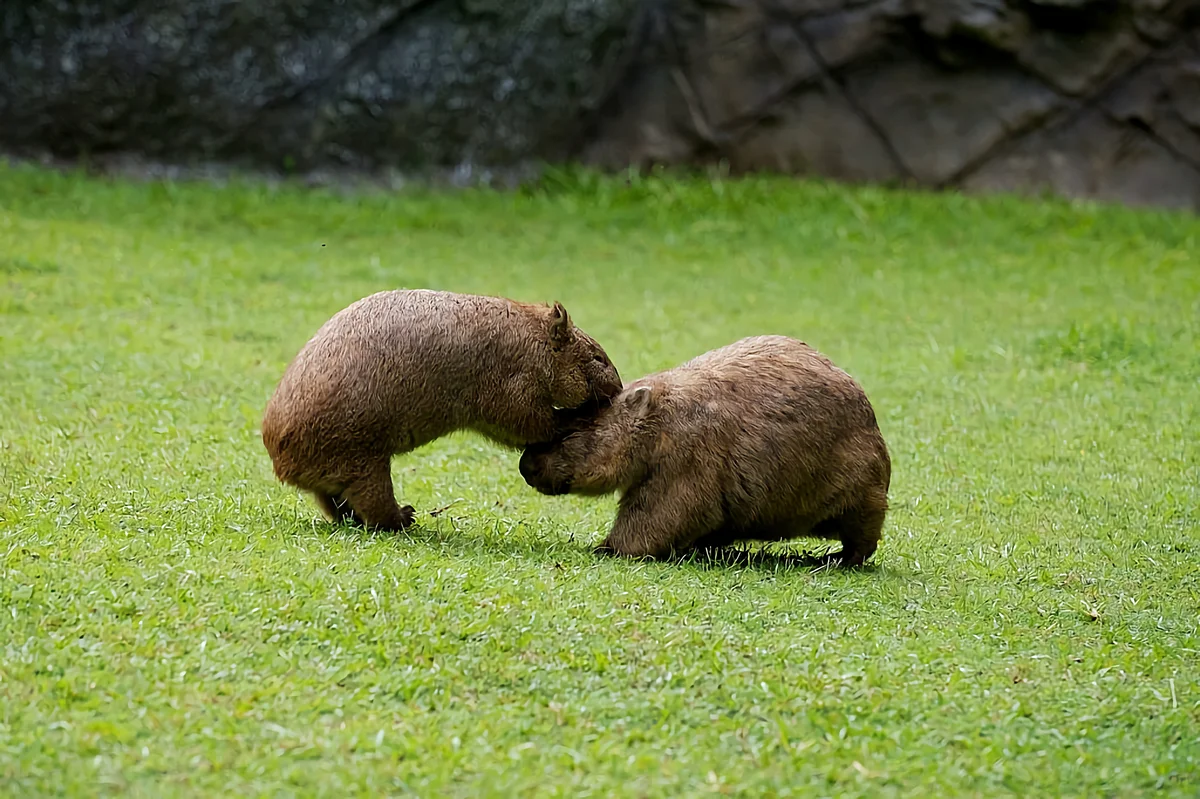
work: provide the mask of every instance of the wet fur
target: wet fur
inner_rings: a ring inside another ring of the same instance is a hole
[[[887,509],[892,464],[871,405],[857,381],[802,342],[778,335],[747,338],[698,357],[678,367],[636,380],[611,402],[559,414],[560,436],[553,442],[529,446],[519,465],[526,482],[545,495],[622,493],[613,529],[597,550],[625,556],[660,558],[689,551],[722,547],[739,540],[777,541],[802,536],[839,540],[843,550],[832,557],[845,565],[859,565],[875,554]]]
[[[396,503],[390,469],[391,456],[413,450],[455,430],[474,430],[505,446],[517,448],[552,439],[558,430],[554,408],[571,408],[620,392],[620,377],[602,348],[572,323],[563,305],[533,305],[502,298],[422,290],[401,290],[373,293],[339,312],[323,325],[288,366],[263,415],[262,438],[279,480],[310,492],[328,519],[399,531],[413,522],[414,509]]]

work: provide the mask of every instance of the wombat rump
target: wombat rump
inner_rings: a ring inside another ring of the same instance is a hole
[[[503,298],[423,290],[395,290],[371,294],[337,313],[318,330],[287,368],[265,411],[261,435],[279,480],[311,492],[322,510],[333,521],[350,521],[385,530],[401,530],[413,522],[414,508],[396,504],[390,468],[391,455],[407,452],[457,430],[474,430],[505,446],[516,448],[553,439],[557,429],[555,411],[615,396],[623,387],[618,373],[599,344],[573,325],[564,306],[526,304]]]
[[[598,550],[625,556],[663,557],[695,549],[725,546],[738,540],[782,540],[802,536],[840,540],[843,549],[831,557],[846,566],[860,565],[875,553],[888,506],[891,460],[866,394],[855,380],[805,343],[782,336],[750,337],[709,352],[678,367],[641,378],[627,385],[611,404],[583,412],[560,413],[562,429],[556,440],[527,447],[519,465],[526,482],[542,493],[598,495],[622,491],[614,526]]]

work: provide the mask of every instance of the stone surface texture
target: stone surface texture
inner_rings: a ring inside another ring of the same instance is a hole
[[[499,168],[540,161],[576,161],[603,167],[724,163],[735,173],[764,170],[863,181],[990,191],[1044,192],[1128,203],[1200,210],[1200,0],[395,0],[6,0],[0,7],[0,145],[12,152],[44,152],[67,158],[133,154],[174,162],[213,161],[301,170],[348,166],[356,169]]]

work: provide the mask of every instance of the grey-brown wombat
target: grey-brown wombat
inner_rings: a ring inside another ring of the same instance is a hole
[[[601,494],[622,491],[616,522],[598,550],[629,556],[661,557],[695,548],[720,547],[738,540],[780,540],[801,536],[841,540],[843,550],[832,557],[846,565],[859,565],[875,553],[888,505],[891,463],[871,405],[857,381],[802,342],[782,336],[751,337],[709,352],[678,367],[633,381],[606,407],[561,415],[562,432],[555,441],[531,446],[521,455],[520,470],[527,483],[544,494]]]
[[[614,396],[623,384],[602,346],[573,325],[564,307],[527,304],[503,298],[421,290],[396,290],[371,294],[337,313],[318,330],[287,368],[266,409],[261,436],[280,480],[310,492],[332,521],[349,520],[384,530],[399,530],[413,523],[413,508],[396,504],[390,470],[391,455],[407,452],[456,430],[474,430],[501,444],[514,448],[552,439],[557,429],[555,411]]]

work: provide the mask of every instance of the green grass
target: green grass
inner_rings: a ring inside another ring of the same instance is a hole
[[[1196,217],[1009,199],[919,195],[775,180],[622,183],[570,175],[542,192],[358,194],[253,186],[135,184],[12,167],[0,168],[0,787],[4,795],[472,795],[653,796],[665,794],[824,795],[1197,795],[1200,785],[1200,228]],[[288,360],[329,315],[368,292],[405,285],[563,302],[630,379],[754,333],[793,334],[824,351],[865,385],[894,456],[893,505],[875,567],[858,572],[812,571],[766,555],[745,564],[620,562],[589,554],[611,521],[615,501],[541,497],[523,484],[514,454],[467,435],[450,437],[394,463],[401,498],[420,509],[411,535],[375,536],[321,522],[311,501],[276,483],[256,431],[261,410]]]

